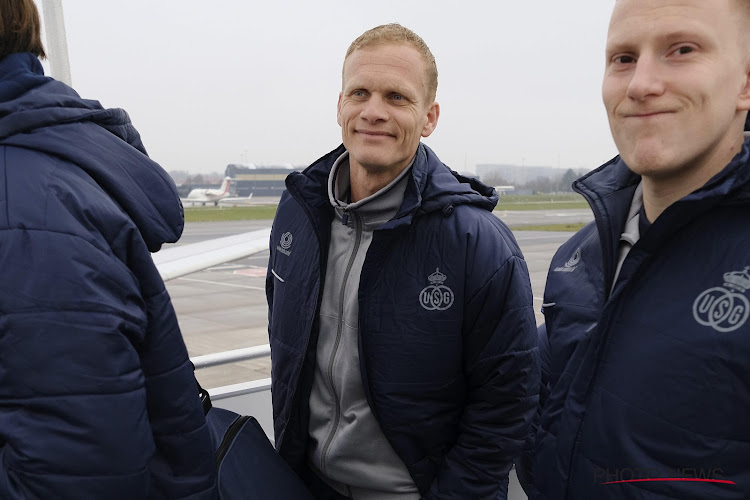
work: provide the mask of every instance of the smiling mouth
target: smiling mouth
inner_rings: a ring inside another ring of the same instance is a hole
[[[386,132],[376,131],[360,130],[356,130],[356,133],[370,137],[395,137],[394,135]]]
[[[624,118],[646,118],[665,115],[674,113],[671,111],[654,111],[650,112],[630,113],[624,115]]]

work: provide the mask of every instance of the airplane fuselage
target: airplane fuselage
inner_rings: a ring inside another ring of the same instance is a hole
[[[217,189],[194,189],[190,191],[187,197],[183,201],[194,203],[199,203],[203,204],[210,203],[217,205],[220,200],[229,196],[229,187],[231,179],[227,176],[223,181],[221,187]]]

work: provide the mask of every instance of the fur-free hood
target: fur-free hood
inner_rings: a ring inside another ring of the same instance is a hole
[[[98,101],[83,99],[70,87],[44,75],[40,61],[31,53],[15,53],[0,60],[0,145],[18,147],[53,155],[78,166],[94,179],[122,208],[138,227],[149,249],[156,252],[163,243],[177,241],[183,229],[183,210],[174,182],[160,166],[149,158],[138,133],[123,109],[104,109]]]
[[[495,189],[482,183],[477,179],[462,176],[445,165],[429,147],[420,142],[404,196],[404,201],[393,221],[388,224],[410,223],[414,215],[440,211],[447,215],[458,205],[473,205],[492,212],[498,201],[499,197]],[[328,206],[328,199],[325,195],[329,173],[335,161],[347,150],[342,145],[316,161],[303,172],[296,172],[289,175],[286,182],[288,190],[301,193],[300,199],[305,199],[315,206]]]

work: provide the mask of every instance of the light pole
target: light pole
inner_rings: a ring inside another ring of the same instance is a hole
[[[67,43],[62,5],[62,0],[42,0],[46,40],[47,40],[47,52],[50,64],[51,76],[57,80],[66,84],[72,87],[72,82],[70,70]]]

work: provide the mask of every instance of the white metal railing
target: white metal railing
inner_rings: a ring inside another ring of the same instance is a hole
[[[271,355],[270,344],[265,344],[251,347],[232,350],[206,355],[198,356],[191,359],[196,369],[204,368],[242,361],[263,358]]]
[[[207,389],[215,406],[231,410],[243,415],[253,415],[258,421],[269,438],[273,441],[273,428],[271,394],[271,378],[267,378]],[[270,345],[266,344],[190,358],[196,369],[204,368],[270,356]]]

